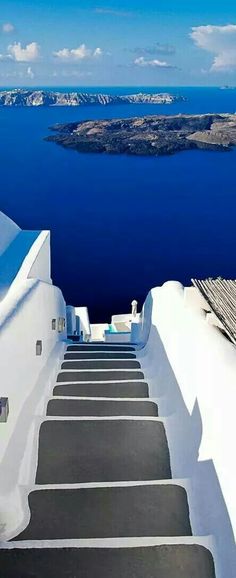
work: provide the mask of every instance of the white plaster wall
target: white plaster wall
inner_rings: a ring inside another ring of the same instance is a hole
[[[151,396],[157,400],[160,415],[164,416],[170,450],[172,473],[173,477],[182,478],[190,478],[192,487],[190,508],[194,533],[203,534],[213,534],[216,540],[220,563],[220,578],[236,578],[236,562],[234,537],[236,533],[236,496],[235,492],[236,460],[234,445],[236,434],[235,414],[236,400],[236,349],[217,329],[206,322],[206,314],[201,310],[187,305],[184,298],[184,288],[178,282],[168,282],[160,288],[153,289],[148,296],[143,310],[142,333],[141,340],[147,344],[139,353],[143,369],[149,381]]]
[[[78,316],[79,320],[79,328],[80,332],[83,331],[83,337],[85,340],[90,338],[91,336],[91,329],[90,324],[89,315],[87,307],[75,307],[75,313],[77,318]]]
[[[113,315],[111,318],[111,324],[114,324],[120,322],[131,322],[132,320],[132,313],[130,312],[129,314],[125,314]]]
[[[19,414],[26,399],[34,386],[40,372],[45,365],[50,354],[57,341],[65,339],[66,333],[58,334],[57,330],[52,330],[52,318],[65,317],[65,305],[63,297],[59,289],[41,282],[36,282],[27,289],[27,283],[21,302],[12,307],[7,318],[0,325],[0,360],[1,374],[0,395],[8,397],[10,409],[9,418],[6,424],[0,423],[0,460],[2,459]],[[42,356],[36,356],[36,340],[42,340]]]
[[[9,218],[1,212],[0,213],[0,256],[5,250],[18,234],[19,233],[21,229]]]
[[[60,290],[52,284],[50,273],[50,236],[48,231],[43,231],[36,236],[32,235],[33,241],[16,274],[9,282],[8,290],[0,303],[0,396],[9,398],[9,416],[6,423],[0,423],[0,539],[8,539],[21,523],[27,509],[27,480],[34,478],[36,464],[33,458],[34,454],[37,460],[37,445],[40,417],[45,410],[44,400],[47,399],[48,391],[55,381],[62,353],[65,347],[66,330],[62,333],[52,329],[52,319],[62,317],[66,318],[66,308],[64,299]],[[4,231],[0,229],[1,246],[6,248],[21,230],[4,216],[0,214],[0,223],[4,223]],[[42,355],[36,356],[36,344],[38,340],[42,340]],[[17,258],[17,252],[10,252],[13,258]],[[24,477],[25,485],[20,482]]]
[[[42,231],[39,237],[34,244],[34,247],[32,247],[31,263],[27,264],[29,270],[27,274],[28,278],[36,278],[49,283],[52,283],[51,276],[51,259],[50,236],[50,231]]]
[[[52,283],[51,276],[51,264],[50,241],[50,231],[41,231],[36,239],[32,244],[27,254],[26,254],[23,262],[10,288],[15,290],[15,289],[18,284],[28,278],[35,278],[44,281],[48,283]]]
[[[108,343],[128,343],[130,342],[131,334],[130,332],[116,332],[112,333],[108,331],[108,333],[105,329],[105,342]]]
[[[23,512],[22,508],[21,489],[19,485],[19,478],[28,436],[33,437],[38,420],[38,404],[48,390],[49,385],[55,379],[61,352],[58,348],[59,342],[64,347],[63,341],[66,337],[66,333],[59,333],[52,329],[51,318],[65,317],[65,302],[59,289],[51,285],[38,281],[26,281],[18,295],[11,298],[0,325],[0,361],[1,373],[0,396],[9,397],[9,415],[7,423],[0,423],[0,534],[3,538],[20,523]],[[36,356],[36,340],[42,340],[42,356]],[[44,379],[39,379],[43,372]]]
[[[76,320],[75,307],[68,305],[66,306],[67,322],[67,334],[71,336],[72,335],[76,332],[77,327],[76,326]]]
[[[94,341],[103,341],[104,339],[104,332],[109,329],[109,325],[106,323],[104,324],[91,324],[91,340]]]
[[[139,343],[142,345],[146,344],[149,338],[152,321],[153,303],[153,294],[156,290],[157,289],[153,289],[153,290],[149,292],[145,301],[142,308],[139,319],[139,333],[138,335],[139,339]],[[158,304],[155,299],[155,307],[158,307]],[[137,327],[136,329],[136,333],[138,333]]]

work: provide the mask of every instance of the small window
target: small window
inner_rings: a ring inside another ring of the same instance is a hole
[[[36,356],[41,356],[42,352],[42,340],[37,340],[36,343]]]
[[[56,318],[52,319],[52,330],[56,330],[56,319],[54,319]]]
[[[7,397],[1,397],[0,400],[0,422],[7,422],[9,411],[9,402]]]

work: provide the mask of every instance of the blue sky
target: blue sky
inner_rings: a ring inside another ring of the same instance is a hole
[[[232,0],[223,2],[208,0],[199,0],[195,2],[188,0],[149,0],[145,1],[85,0],[1,0],[0,13],[0,86],[51,86],[55,85],[76,86],[136,85],[141,86],[207,85],[236,84],[236,2]]]

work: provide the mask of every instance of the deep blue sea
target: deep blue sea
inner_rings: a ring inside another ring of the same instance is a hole
[[[136,105],[47,108],[0,108],[0,209],[11,217],[23,228],[50,229],[52,234],[52,271],[54,283],[61,287],[68,304],[88,305],[91,321],[109,321],[111,314],[129,311],[131,299],[137,299],[141,304],[150,288],[173,278],[189,285],[191,277],[220,276],[236,278],[236,150],[229,152],[189,151],[170,156],[154,158],[93,154],[81,154],[44,141],[43,137],[49,134],[49,125],[77,120],[179,113],[236,112],[236,90],[222,90],[215,88],[135,88],[131,89],[94,89],[94,91],[124,93],[141,91],[150,92],[168,91],[186,96],[188,101],[172,105]]]

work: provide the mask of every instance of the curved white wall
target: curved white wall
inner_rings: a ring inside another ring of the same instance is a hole
[[[9,415],[7,423],[0,423],[0,518],[2,526],[0,528],[2,540],[20,521],[23,514],[21,510],[22,502],[20,495],[22,489],[19,485],[22,462],[28,437],[33,438],[38,419],[38,404],[48,390],[49,385],[56,380],[58,365],[66,337],[66,333],[59,333],[52,329],[52,318],[65,317],[65,302],[59,289],[51,285],[37,281],[27,281],[15,301],[9,299],[8,309],[0,326],[0,363],[1,373],[0,396],[9,397]],[[36,340],[42,340],[42,356],[36,356]]]
[[[14,430],[18,417],[27,397],[34,388],[35,384],[42,369],[46,364],[52,350],[57,342],[66,338],[66,333],[59,333],[52,329],[52,319],[65,316],[65,303],[61,292],[57,287],[36,281],[28,281],[22,288],[16,299],[12,298],[4,309],[4,313],[0,319],[0,361],[1,373],[0,396],[9,397],[10,412],[7,423],[0,423],[0,462],[4,455],[11,435]],[[36,356],[36,340],[42,340],[42,355]],[[0,488],[3,480],[0,475]]]
[[[52,320],[61,317],[66,318],[66,308],[64,299],[60,290],[52,284],[50,273],[50,236],[48,231],[38,232],[30,232],[26,234],[4,216],[0,214],[0,221],[4,226],[0,231],[1,247],[4,254],[2,261],[5,265],[5,277],[2,270],[2,283],[6,290],[0,303],[0,397],[9,397],[9,415],[6,423],[0,423],[0,539],[8,539],[22,521],[26,508],[26,486],[28,482],[23,483],[21,479],[28,480],[34,467],[33,455],[37,456],[37,447],[34,447],[34,452],[25,449],[31,442],[37,444],[39,417],[44,410],[44,406],[40,406],[46,398],[48,389],[55,381],[61,356],[65,347],[66,331],[58,334],[57,325],[53,330]],[[42,355],[36,355],[36,341],[42,341]]]
[[[213,534],[216,539],[221,571],[221,578],[236,578],[236,564],[234,535],[236,535],[236,497],[235,490],[236,468],[236,458],[234,450],[234,442],[236,435],[235,409],[236,405],[236,348],[221,333],[218,329],[209,325],[203,310],[187,306],[184,297],[184,288],[178,282],[169,282],[158,288],[152,290],[147,299],[143,312],[142,342],[144,342],[149,334],[146,345],[139,353],[142,364],[150,383],[151,396],[157,399],[161,417],[166,416],[165,421],[170,449],[172,472],[174,478],[190,478],[192,487],[191,496],[191,511],[194,533],[203,534]]]

